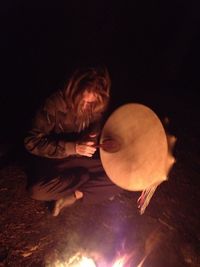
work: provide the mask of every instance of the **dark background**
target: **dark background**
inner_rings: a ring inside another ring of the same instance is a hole
[[[150,106],[161,117],[170,116],[176,112],[181,117],[181,109],[187,109],[194,108],[199,113],[197,91],[200,85],[199,71],[200,21],[198,1],[188,1],[184,0],[164,1],[80,1],[4,1],[1,5],[1,58],[2,70],[0,103],[1,133],[0,143],[21,144],[35,110],[43,100],[47,96],[53,91],[63,87],[66,80],[74,69],[81,65],[90,65],[102,63],[108,66],[112,80],[112,97],[111,104],[113,108],[126,102],[139,102]]]
[[[144,1],[140,0],[123,1],[105,0],[95,1],[79,0],[48,1],[16,0],[2,0],[0,6],[1,23],[0,40],[1,85],[0,100],[0,208],[1,212],[0,225],[0,265],[11,266],[43,266],[43,261],[62,260],[73,252],[82,249],[101,252],[103,256],[114,256],[124,250],[138,252],[140,256],[152,243],[156,243],[144,266],[175,267],[197,267],[200,263],[199,195],[200,189],[199,175],[200,171],[200,129],[199,125],[200,109],[198,91],[200,84],[199,68],[200,56],[200,14],[199,1],[181,0]],[[26,161],[22,154],[23,140],[34,112],[47,95],[56,90],[62,88],[72,71],[80,65],[89,65],[102,62],[108,67],[112,80],[112,97],[110,111],[125,102],[138,102],[148,105],[162,118],[169,116],[170,130],[177,138],[174,151],[176,162],[169,175],[169,180],[157,189],[144,215],[139,217],[136,201],[139,196],[136,192],[129,192],[101,205],[84,208],[81,204],[66,210],[56,218],[52,218],[49,211],[43,202],[32,200],[25,189],[27,184]],[[18,164],[13,164],[16,158]]]

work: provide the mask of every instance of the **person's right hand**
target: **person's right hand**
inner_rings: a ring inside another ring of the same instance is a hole
[[[89,141],[89,142],[80,143],[76,143],[75,148],[76,150],[76,154],[89,157],[92,157],[96,150],[96,148],[94,146],[94,142]]]

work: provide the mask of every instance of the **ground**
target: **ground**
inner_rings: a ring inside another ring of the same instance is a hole
[[[149,267],[200,267],[200,233],[199,213],[200,209],[199,192],[200,187],[199,176],[200,167],[198,115],[196,106],[190,105],[182,105],[169,115],[172,129],[178,139],[174,151],[176,162],[170,173],[168,181],[161,184],[152,199],[144,214],[140,215],[137,209],[138,192],[125,192],[115,198],[93,206],[85,207],[78,203],[71,207],[67,208],[57,217],[52,217],[46,204],[30,199],[26,190],[26,176],[23,160],[16,158],[6,162],[0,169],[0,206],[1,212],[0,223],[0,266],[13,267],[36,267],[45,266],[49,267],[74,266],[79,266],[73,259],[73,255],[84,255],[94,259],[98,267],[124,266],[119,264],[114,265],[114,261],[119,257],[126,255],[127,259],[126,267],[134,267],[138,266]],[[143,265],[139,265],[146,255]]]

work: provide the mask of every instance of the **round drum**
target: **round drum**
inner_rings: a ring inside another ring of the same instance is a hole
[[[155,113],[149,108],[141,104],[131,103],[122,106],[113,112],[106,122],[103,128],[100,140],[100,144],[105,144],[110,142],[113,145],[109,146],[103,145],[100,149],[100,155],[102,163],[106,173],[113,183],[124,189],[132,191],[143,191],[151,185],[161,182],[165,180],[168,172],[168,146],[166,134],[161,122]]]

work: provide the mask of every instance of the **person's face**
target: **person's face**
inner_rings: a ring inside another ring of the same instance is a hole
[[[80,102],[80,107],[81,111],[86,111],[92,108],[90,107],[96,102],[98,97],[96,93],[92,92],[86,90],[83,94],[82,98]]]

